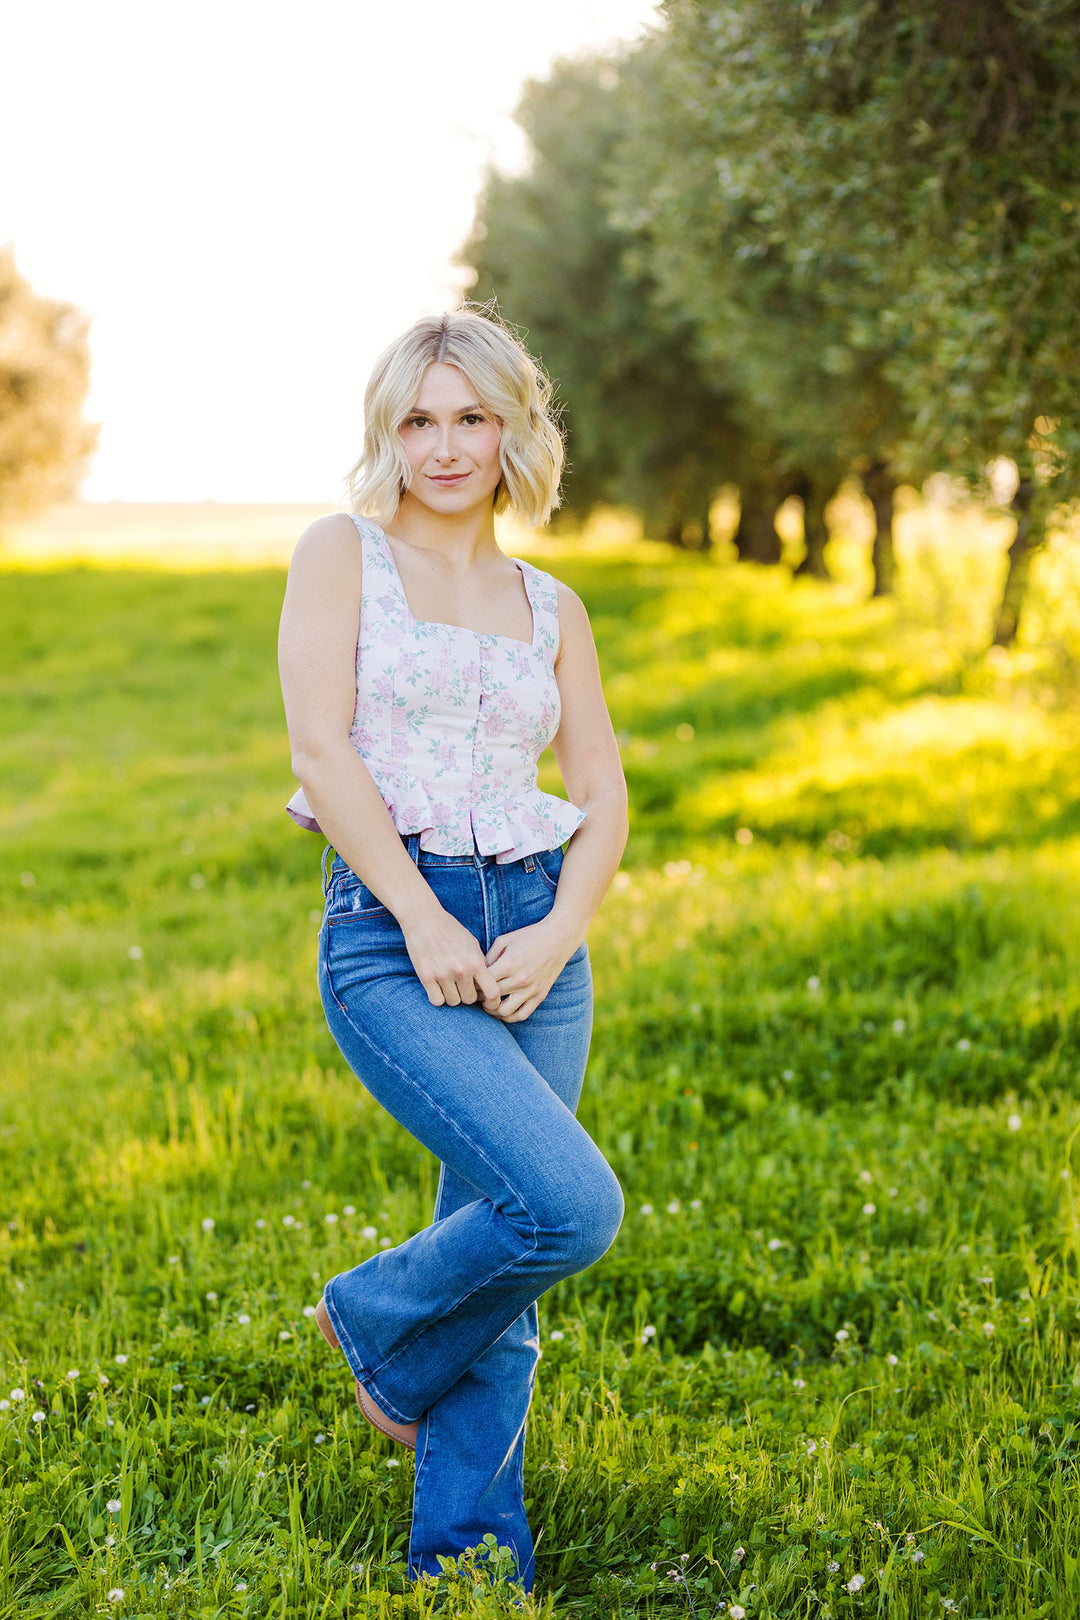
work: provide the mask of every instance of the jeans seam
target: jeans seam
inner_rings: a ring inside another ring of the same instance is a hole
[[[492,1171],[497,1179],[518,1199],[532,1224],[531,1246],[525,1253],[535,1253],[538,1248],[538,1223],[521,1192],[505,1179],[496,1166],[483,1151],[438,1104],[425,1089],[414,1080],[356,1024],[335,991],[327,952],[325,968],[328,985],[337,1005],[356,1034],[379,1059],[400,1075],[405,1084],[424,1098],[428,1104],[445,1122],[455,1134],[473,1150]],[[491,1273],[454,1303],[453,1310],[458,1309],[480,1289],[494,1281],[524,1256],[515,1256],[497,1270]],[[366,1375],[373,1380],[388,1367],[421,1336],[426,1327],[419,1327],[407,1341]],[[414,1420],[400,1417],[396,1421],[409,1422]],[[379,1405],[386,1404],[380,1396]]]

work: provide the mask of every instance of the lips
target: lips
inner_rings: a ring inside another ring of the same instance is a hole
[[[430,481],[437,482],[441,484],[449,486],[461,482],[470,475],[467,473],[456,475],[449,475],[443,476],[429,475]]]

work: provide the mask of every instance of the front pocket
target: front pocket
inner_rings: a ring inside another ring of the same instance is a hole
[[[552,850],[538,852],[534,857],[536,869],[546,885],[552,892],[556,892],[563,861],[563,851],[560,846]]]
[[[384,914],[389,915],[388,909],[349,867],[343,872],[339,870],[335,875],[330,896],[330,913],[326,919],[329,926],[354,918],[378,916]]]

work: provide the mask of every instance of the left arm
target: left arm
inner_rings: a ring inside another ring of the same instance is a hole
[[[523,1020],[540,1004],[570,957],[584,940],[589,926],[619,866],[629,833],[627,788],[617,745],[603,691],[595,644],[586,609],[575,592],[559,582],[560,646],[554,669],[560,694],[561,720],[552,748],[571,802],[586,812],[586,819],[573,834],[566,849],[553,908],[541,922],[496,938],[486,956],[504,998],[495,1016],[508,1022]]]

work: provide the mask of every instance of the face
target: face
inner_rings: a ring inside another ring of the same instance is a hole
[[[403,505],[415,501],[436,512],[455,515],[491,502],[502,473],[498,455],[502,425],[477,399],[474,387],[458,367],[445,363],[433,363],[425,371],[415,403],[398,430],[412,473],[412,481],[403,498]]]

